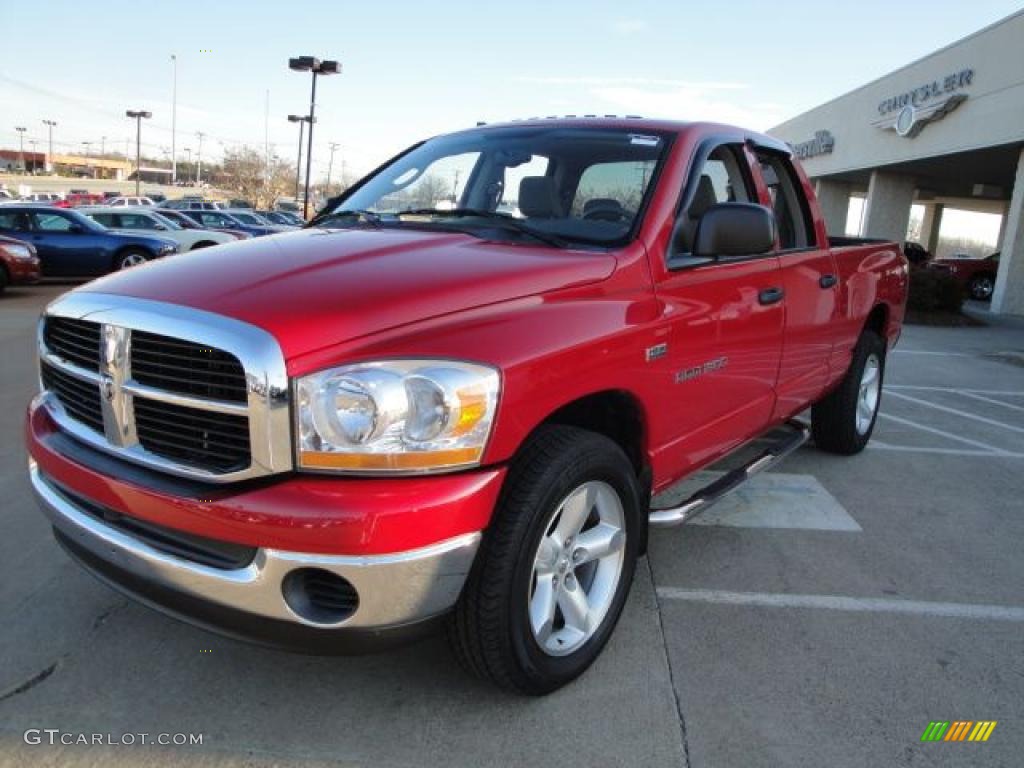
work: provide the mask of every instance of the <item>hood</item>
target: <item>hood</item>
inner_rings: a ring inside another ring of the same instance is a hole
[[[154,262],[89,283],[80,290],[168,302],[229,316],[265,329],[279,341],[287,360],[330,345],[441,315],[600,280],[612,275],[616,259],[608,253],[513,245],[484,241],[466,234],[399,230],[334,230],[306,229],[287,234],[233,243]]]

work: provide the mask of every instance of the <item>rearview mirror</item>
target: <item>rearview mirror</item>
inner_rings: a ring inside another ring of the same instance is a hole
[[[700,217],[694,241],[693,255],[700,257],[727,257],[756,255],[768,252],[774,248],[776,237],[774,214],[766,207],[750,203],[728,202],[713,205]]]

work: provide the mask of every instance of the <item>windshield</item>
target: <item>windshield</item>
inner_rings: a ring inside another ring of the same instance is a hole
[[[606,245],[624,243],[631,235],[669,142],[665,136],[657,133],[641,134],[621,129],[557,126],[514,126],[444,136],[428,141],[401,156],[366,181],[340,204],[319,216],[315,223],[324,226],[448,226],[473,233],[499,231],[510,236],[532,236],[550,243]]]

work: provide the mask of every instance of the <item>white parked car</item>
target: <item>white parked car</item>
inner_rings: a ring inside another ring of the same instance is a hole
[[[155,202],[148,197],[142,196],[119,196],[111,199],[105,202],[105,206],[110,207],[127,207],[150,206],[156,206]]]
[[[21,201],[25,202],[44,203],[55,203],[63,198],[60,194],[53,192],[40,192],[26,195],[21,198]]]
[[[123,230],[153,234],[157,231],[161,237],[177,241],[181,252],[192,250],[235,241],[235,237],[229,233],[202,229],[186,229],[168,218],[161,215],[157,210],[143,207],[132,208],[104,206],[79,207],[77,210],[102,225],[113,230]]]

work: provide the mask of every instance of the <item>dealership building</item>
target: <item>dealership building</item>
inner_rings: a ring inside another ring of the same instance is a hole
[[[1024,314],[1024,15],[1022,11],[934,53],[781,124],[768,132],[791,144],[816,186],[819,201],[830,231],[841,234],[845,230],[852,197],[865,198],[860,235],[905,241],[913,205],[924,207],[920,241],[933,253],[937,246],[944,208],[1000,214],[1002,221],[997,248],[1001,253],[992,301],[993,312]]]

